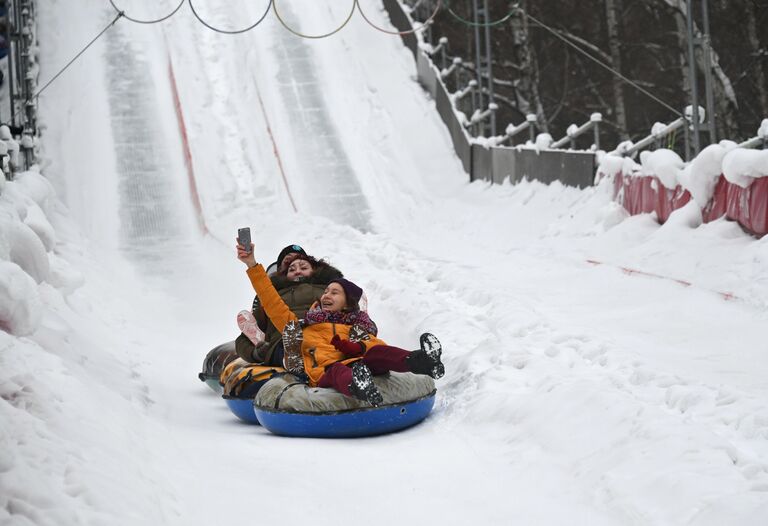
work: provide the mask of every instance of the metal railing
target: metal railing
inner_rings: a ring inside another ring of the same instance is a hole
[[[569,145],[569,149],[576,149],[576,145],[575,142],[578,137],[591,130],[593,130],[594,144],[592,149],[599,150],[600,143],[599,134],[599,123],[602,122],[602,114],[598,113],[593,113],[588,121],[580,126],[573,124],[569,126],[566,132],[566,136],[554,142],[549,146],[553,149],[560,149],[567,144]]]
[[[516,136],[525,131],[528,130],[529,134],[529,139],[532,143],[535,141],[536,135],[537,116],[534,114],[528,114],[525,121],[517,125],[509,124],[505,130],[505,134],[502,137],[499,143],[500,144],[510,141]]]
[[[494,127],[487,122],[495,119],[498,108],[486,84],[490,80],[483,71],[478,72],[478,57],[463,58],[451,55],[448,38],[442,37],[435,46],[429,30],[417,35],[403,36],[403,41],[412,51],[416,60],[418,80],[436,101],[437,110],[448,129],[456,152],[471,180],[482,179],[500,182],[508,178],[514,181],[524,178],[533,178],[546,181],[558,179],[566,184],[582,186],[593,181],[595,154],[601,148],[600,137],[602,114],[595,112],[583,125],[571,124],[563,137],[554,142],[548,133],[536,134],[539,124],[535,115],[526,115],[525,122],[508,124],[502,135],[485,136],[484,132]],[[698,107],[698,119],[694,118],[693,106],[688,106],[682,113],[641,89],[645,93],[666,107],[676,118],[670,123],[655,123],[649,135],[636,142],[625,141],[617,145],[610,154],[625,156],[633,156],[645,149],[667,148],[680,150],[685,149],[684,157],[688,162],[695,153],[692,143],[693,126],[705,122],[706,114],[704,108]],[[384,0],[385,7],[399,30],[406,31],[415,27],[410,15],[419,9],[402,11],[402,2],[407,1],[414,5],[414,0]],[[768,146],[768,119],[766,119],[755,137],[742,142],[739,147],[755,148]],[[577,150],[578,139],[592,131],[593,142],[588,149]],[[427,16],[433,4],[427,0],[416,3],[423,8],[422,17]],[[528,132],[527,144],[514,146],[514,138]],[[590,168],[592,177],[585,183]],[[485,105],[477,103],[484,98]]]
[[[760,148],[764,149],[768,148],[768,118],[763,120],[760,127],[757,132],[756,136],[741,143],[737,146],[744,148]]]
[[[8,47],[8,76],[6,80],[8,89],[10,121],[0,126],[0,162],[6,179],[11,180],[16,172],[28,169],[36,162],[37,102],[34,98],[37,81],[38,66],[36,52],[37,47],[36,14],[36,4],[34,0],[9,0],[5,2],[6,9],[6,40]]]
[[[690,142],[689,136],[693,127],[693,115],[692,106],[687,106],[682,116],[667,124],[657,123],[653,126],[649,135],[635,143],[626,142],[619,145],[610,153],[615,155],[632,156],[641,151],[652,147],[657,149],[663,146],[664,138],[669,137],[674,137],[679,130],[683,130],[686,156],[686,160],[689,160]],[[736,146],[743,148],[768,148],[768,119],[764,119],[755,136],[740,143]],[[705,122],[705,109],[699,106],[699,123]]]

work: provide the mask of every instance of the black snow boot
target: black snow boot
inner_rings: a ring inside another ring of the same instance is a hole
[[[353,397],[367,402],[373,406],[378,406],[383,402],[383,398],[375,384],[370,370],[362,361],[358,361],[351,364],[352,374],[352,380],[349,387]]]
[[[410,353],[406,359],[406,362],[410,371],[416,374],[428,375],[435,379],[441,378],[445,373],[444,366],[441,360],[442,348],[438,339],[433,335],[429,333],[423,333],[420,338],[420,343],[421,349]]]
[[[303,332],[299,322],[293,320],[286,324],[282,334],[282,340],[284,348],[284,354],[283,363],[286,370],[292,374],[299,376],[305,375],[302,352]]]

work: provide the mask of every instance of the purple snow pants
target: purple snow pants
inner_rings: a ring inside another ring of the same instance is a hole
[[[368,367],[373,375],[379,375],[390,371],[401,372],[406,372],[410,371],[405,360],[410,352],[400,348],[383,345],[377,345],[368,350],[362,358],[363,363]],[[351,397],[350,386],[352,378],[352,370],[350,366],[340,363],[334,363],[326,368],[325,372],[318,382],[318,387],[331,387],[346,395]]]

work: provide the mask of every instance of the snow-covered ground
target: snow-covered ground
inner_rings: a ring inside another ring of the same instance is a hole
[[[30,171],[0,189],[0,524],[226,524],[245,521],[278,524],[383,524],[762,525],[768,523],[768,239],[756,240],[726,220],[698,226],[690,206],[675,213],[663,227],[648,216],[627,217],[611,200],[608,185],[582,190],[532,182],[498,186],[468,182],[431,101],[414,81],[413,60],[398,38],[372,30],[357,14],[340,33],[325,40],[304,40],[289,34],[272,14],[254,31],[237,36],[219,35],[198,24],[186,4],[175,17],[159,25],[137,25],[122,19],[40,98],[44,153],[42,175]],[[438,335],[445,349],[446,377],[438,382],[437,407],[423,424],[397,434],[357,440],[286,439],[240,423],[197,377],[206,351],[236,335],[235,314],[249,305],[253,294],[232,246],[237,226],[252,226],[257,258],[270,263],[284,245],[297,241],[315,256],[326,257],[365,289],[383,339],[410,348],[426,329]],[[39,0],[42,79],[46,80],[115,16],[109,3],[93,0]],[[324,33],[342,23],[350,9],[346,2],[278,1],[282,18],[307,33]],[[194,2],[196,10],[212,24],[234,30],[257,20],[268,1]],[[206,234],[202,233],[184,159],[169,77],[169,62],[177,81]],[[171,10],[171,0],[149,8],[127,0],[119,5],[135,18],[151,18]],[[387,19],[376,1],[365,14],[383,26]]]

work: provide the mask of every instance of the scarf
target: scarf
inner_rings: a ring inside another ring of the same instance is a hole
[[[319,323],[335,323],[356,326],[363,330],[367,334],[377,335],[377,327],[365,311],[340,311],[332,312],[323,310],[318,306],[307,311],[304,319],[307,326]]]

